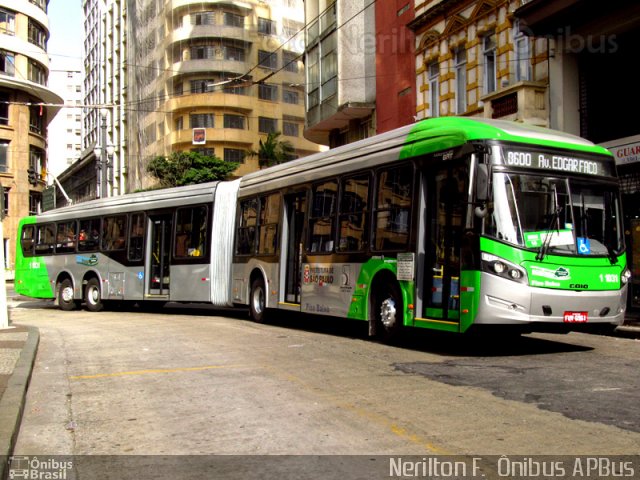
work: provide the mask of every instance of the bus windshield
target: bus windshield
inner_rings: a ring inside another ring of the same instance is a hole
[[[613,256],[621,252],[623,244],[621,223],[622,219],[617,188],[609,184],[599,184],[590,179],[548,177],[528,173],[496,172],[493,176],[493,209],[488,221],[486,233],[493,237],[525,248],[539,251],[541,257],[548,253],[596,256]]]

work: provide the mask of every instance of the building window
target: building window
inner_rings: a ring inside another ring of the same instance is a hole
[[[48,0],[29,0],[29,3],[33,4],[37,6],[46,13],[47,13],[47,6]]]
[[[47,36],[46,32],[42,26],[35,22],[29,19],[28,30],[28,38],[29,42],[33,44],[38,46],[44,50],[46,50],[46,46]]]
[[[224,128],[245,129],[245,117],[240,115],[230,114],[224,114]]]
[[[258,33],[268,35],[276,35],[276,26],[275,21],[263,18],[258,18]]]
[[[184,123],[183,118],[182,116],[175,119],[175,130],[182,130],[184,127]]]
[[[516,62],[515,61],[516,70],[515,75],[516,81],[528,81],[532,79],[531,56],[531,47],[530,38],[519,31],[519,27],[516,23],[514,27],[514,38]]]
[[[215,156],[215,149],[213,148],[192,148],[190,151],[204,156],[213,157]]]
[[[215,83],[215,80],[211,79],[207,79],[203,80],[192,80],[190,83],[190,90],[192,94],[205,93],[213,91],[213,86],[211,85]]]
[[[9,125],[9,104],[8,106],[9,99],[9,95],[4,93],[0,92],[0,125]]]
[[[467,107],[467,93],[466,89],[467,83],[466,77],[467,59],[466,50],[463,48],[459,48],[455,53],[455,64],[456,86],[456,113],[460,115],[466,111]]]
[[[29,194],[29,215],[35,215],[39,214],[41,210],[41,206],[42,196],[40,192],[36,192],[30,191]]]
[[[29,119],[29,126],[30,132],[36,133],[40,135],[44,135],[44,122],[45,112],[43,106],[30,106],[29,109],[30,116]]]
[[[299,126],[297,123],[289,122],[285,122],[287,121],[283,122],[283,134],[287,136],[298,137],[299,135]]]
[[[259,117],[259,133],[275,133],[277,130],[277,119],[265,117]]]
[[[321,41],[320,47],[321,51],[321,102],[333,95],[337,92],[337,35],[335,32],[330,35]]]
[[[15,76],[15,54],[11,53],[4,50],[0,50],[0,73],[10,76]]]
[[[277,69],[277,52],[270,52],[262,50],[258,50],[258,58],[259,66],[263,68],[270,69]]]
[[[483,38],[484,81],[484,93],[487,94],[496,90],[497,79],[496,60],[496,37],[495,33],[491,33]]]
[[[198,45],[190,47],[190,58],[193,60],[207,59],[211,59],[215,58],[215,48],[210,45]]]
[[[429,117],[435,117],[439,116],[439,65],[437,62],[433,62],[428,65],[429,102]]]
[[[259,99],[273,101],[277,101],[278,97],[278,86],[271,84],[259,84],[258,89]]]
[[[246,151],[245,150],[229,148],[224,148],[224,162],[244,163],[246,155]]]
[[[8,164],[9,159],[8,158],[8,153],[9,141],[5,140],[0,140],[0,173],[5,173],[9,171]]]
[[[191,15],[191,25],[215,25],[215,12],[208,11],[210,12],[201,12],[195,13]]]
[[[45,152],[41,149],[30,145],[29,149],[29,153],[30,157],[29,161],[29,165],[36,173],[38,177],[42,175],[44,164],[45,166]]]
[[[307,87],[308,91],[307,100],[308,109],[315,107],[319,102],[320,72],[319,56],[320,50],[319,44],[314,47],[314,48],[308,51],[306,63],[307,65]]]
[[[285,71],[297,73],[299,72],[299,67],[298,60],[301,55],[295,52],[285,51],[283,53],[283,67]]]
[[[231,45],[228,45],[223,47],[224,60],[238,61],[245,62],[245,48]]]
[[[191,128],[214,128],[214,116],[213,112],[208,114],[190,114],[190,124]]]
[[[46,71],[43,66],[33,61],[29,61],[28,66],[28,79],[33,82],[38,84],[45,85],[47,80]]]
[[[284,103],[293,104],[298,104],[299,102],[299,93],[296,91],[289,90],[283,89],[283,93],[282,95],[283,101]]]
[[[0,9],[0,33],[11,35],[15,35],[15,13],[2,9]]]
[[[244,28],[244,16],[237,14],[229,12],[224,12],[223,21],[225,26],[235,27],[240,28]]]

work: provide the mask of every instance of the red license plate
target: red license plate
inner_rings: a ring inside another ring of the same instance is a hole
[[[588,312],[574,312],[564,311],[564,323],[584,323],[588,322]]]

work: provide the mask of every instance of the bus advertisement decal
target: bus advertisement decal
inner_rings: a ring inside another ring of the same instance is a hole
[[[76,263],[81,265],[88,266],[94,266],[98,264],[99,263],[98,258],[95,254],[90,255],[92,256],[87,256],[77,255],[76,258]]]

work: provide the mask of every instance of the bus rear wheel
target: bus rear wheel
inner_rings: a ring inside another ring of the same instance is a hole
[[[87,308],[89,311],[96,312],[103,310],[104,306],[101,296],[101,291],[99,282],[97,278],[92,278],[87,281],[85,289],[85,299]]]
[[[264,281],[260,278],[253,280],[250,293],[249,304],[250,315],[252,320],[258,323],[262,323],[265,321],[266,311],[266,294]]]
[[[74,297],[74,292],[73,285],[70,279],[63,279],[58,285],[58,303],[61,309],[65,311],[70,311],[76,308],[76,304]]]
[[[397,339],[403,327],[403,304],[401,292],[399,286],[395,283],[378,286],[374,294],[372,305],[373,318],[372,319],[375,323],[375,328],[376,336],[380,338],[384,343],[389,343]]]

